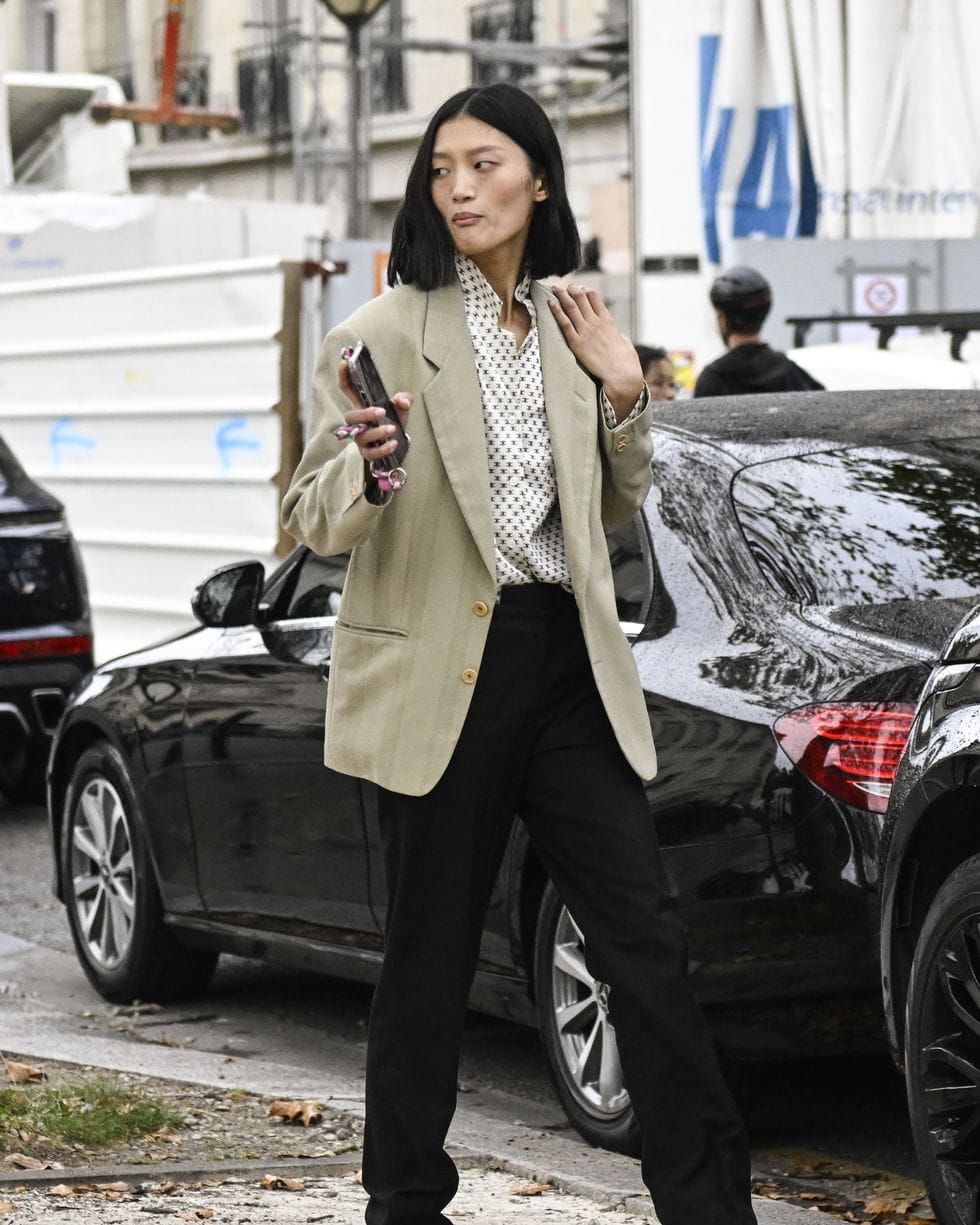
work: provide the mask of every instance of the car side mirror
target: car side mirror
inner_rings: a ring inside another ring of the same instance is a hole
[[[236,627],[254,624],[259,620],[259,601],[265,581],[264,565],[255,559],[223,566],[211,573],[196,589],[191,600],[191,608],[196,618],[204,626],[220,628]]]
[[[947,661],[980,662],[980,605],[977,605],[962,621],[952,636],[945,650],[944,657]]]

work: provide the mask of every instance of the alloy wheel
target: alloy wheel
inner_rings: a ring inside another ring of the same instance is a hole
[[[568,1075],[584,1108],[599,1117],[616,1116],[629,1105],[629,1097],[623,1079],[614,1025],[609,1015],[607,985],[593,979],[585,963],[583,935],[567,909],[562,906],[556,926],[552,962],[552,992],[559,1049],[566,1065]]]
[[[105,776],[97,775],[88,780],[78,797],[71,825],[70,865],[72,898],[80,938],[92,963],[102,970],[113,970],[123,961],[131,947],[137,900],[136,877],[130,819],[118,790]]]
[[[919,1036],[919,1082],[915,1089],[934,1168],[960,1223],[975,1225],[980,1207],[980,915],[970,913],[950,928],[936,951]]]

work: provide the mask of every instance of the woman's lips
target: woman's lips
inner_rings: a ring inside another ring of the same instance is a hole
[[[454,215],[452,219],[455,226],[471,226],[480,220],[480,216],[467,213],[460,213]]]

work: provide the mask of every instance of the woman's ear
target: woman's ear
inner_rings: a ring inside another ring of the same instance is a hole
[[[534,193],[533,198],[535,203],[541,202],[548,198],[548,190],[544,178],[543,177],[535,179]]]

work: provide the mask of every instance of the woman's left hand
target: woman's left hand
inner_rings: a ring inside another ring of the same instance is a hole
[[[566,287],[551,287],[554,296],[549,299],[550,308],[570,348],[582,366],[601,382],[619,420],[624,419],[632,410],[643,389],[642,369],[633,344],[618,328],[613,317],[597,291],[577,285]]]

